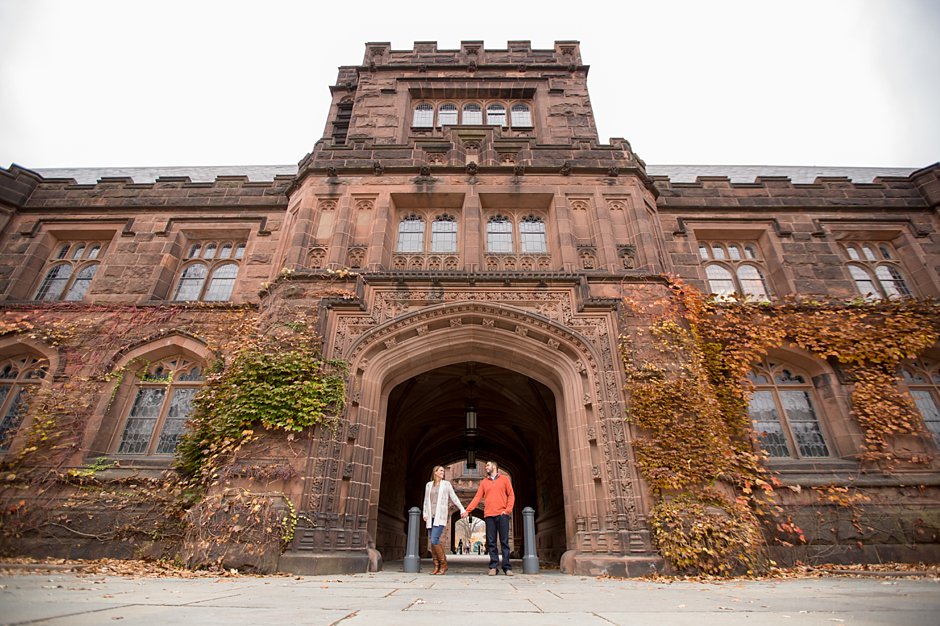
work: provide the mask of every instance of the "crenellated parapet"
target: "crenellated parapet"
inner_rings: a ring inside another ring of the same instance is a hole
[[[213,182],[193,182],[189,176],[162,176],[151,182],[136,182],[130,177],[102,177],[94,184],[78,184],[74,178],[37,178],[33,189],[22,205],[22,209],[129,209],[146,207],[169,208],[205,208],[222,207],[263,208],[282,208],[287,206],[286,191],[294,176],[280,175],[268,181],[250,181],[248,176],[217,176]]]
[[[773,209],[795,208],[878,207],[888,209],[922,209],[936,204],[940,193],[940,165],[933,165],[907,177],[895,176],[876,177],[870,182],[854,182],[847,177],[818,177],[811,183],[795,183],[785,176],[758,176],[751,182],[733,182],[726,176],[698,176],[694,182],[673,182],[666,176],[650,176],[651,181],[658,193],[657,205],[661,209],[691,209],[698,208],[710,210],[725,208]]]
[[[487,49],[482,41],[461,41],[459,49],[439,49],[437,42],[429,41],[415,42],[411,50],[393,50],[389,42],[377,42],[367,43],[362,65],[371,69],[377,69],[383,66],[394,66],[396,72],[407,66],[425,66],[442,65],[476,67],[498,65],[554,66],[565,69],[581,66],[581,59],[579,41],[555,41],[553,49],[533,49],[529,40],[508,41],[505,49]]]

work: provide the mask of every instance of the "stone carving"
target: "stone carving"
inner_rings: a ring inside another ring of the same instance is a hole
[[[363,265],[366,253],[366,248],[357,247],[355,248],[351,248],[347,256],[347,267],[354,269],[360,269]]]
[[[381,162],[376,159],[373,163],[373,169],[375,176],[379,176],[383,175],[385,169]]]
[[[360,423],[350,425],[347,431],[347,439],[354,440],[358,438],[360,429]]]
[[[474,161],[469,162],[466,167],[467,174],[471,176],[475,176],[478,172],[478,164]]]
[[[608,206],[609,210],[614,211],[624,211],[626,208],[626,203],[621,200],[608,200]]]
[[[431,176],[431,170],[429,165],[425,164],[420,166],[419,175],[421,177],[427,178]]]
[[[560,174],[564,176],[569,176],[572,172],[572,167],[570,161],[565,161],[560,170]]]
[[[372,210],[374,207],[374,201],[371,199],[358,199],[355,204],[355,208],[358,210]]]
[[[514,167],[514,175],[518,177],[524,176],[525,172],[525,166],[526,165],[517,163]]]
[[[336,167],[334,166],[328,166],[326,170],[326,174],[328,178],[335,178],[338,176],[338,172]]]
[[[628,245],[618,245],[617,247],[620,260],[624,269],[633,269],[635,266],[635,250],[634,246]]]
[[[392,348],[396,346],[397,344],[397,338],[393,337],[388,339],[384,341],[386,348]]]
[[[517,325],[514,332],[518,335],[523,336],[527,336],[528,332],[528,328],[525,327],[520,325]]]
[[[315,247],[310,250],[308,264],[311,269],[320,269],[323,267],[327,253],[327,247]]]
[[[570,207],[572,211],[587,211],[590,207],[590,202],[586,200],[578,199],[570,201]]]
[[[318,204],[318,209],[321,211],[334,211],[337,207],[337,201],[332,199],[321,199]]]
[[[608,169],[608,171],[607,175],[610,177],[618,177],[619,175],[619,168],[613,166]]]
[[[560,342],[554,339],[550,338],[547,343],[552,349],[556,349],[557,350],[559,348]]]
[[[423,336],[427,334],[429,330],[429,326],[427,324],[423,324],[416,327],[416,331],[419,336]]]
[[[453,318],[449,321],[450,327],[454,328],[462,326],[462,319],[460,318]]]

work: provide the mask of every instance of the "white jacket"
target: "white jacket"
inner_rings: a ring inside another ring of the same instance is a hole
[[[432,516],[430,512],[431,507],[430,498],[431,489],[433,485],[433,481],[429,481],[426,486],[424,498],[423,511],[423,516],[426,521],[426,527],[431,529],[432,525],[445,526],[449,523],[449,501],[452,501],[460,510],[462,514],[466,510],[460,502],[450,482],[442,479],[439,488],[437,507]]]

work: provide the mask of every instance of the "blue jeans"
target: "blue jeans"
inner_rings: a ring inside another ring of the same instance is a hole
[[[440,539],[442,535],[444,530],[444,525],[438,526],[432,526],[430,533],[430,541],[432,545],[437,545],[440,543]]]
[[[486,537],[488,552],[490,558],[489,569],[498,569],[500,564],[500,553],[502,557],[502,568],[504,572],[511,570],[510,559],[509,534],[510,515],[489,516],[484,518],[486,533]],[[497,535],[500,547],[498,551],[497,547]]]

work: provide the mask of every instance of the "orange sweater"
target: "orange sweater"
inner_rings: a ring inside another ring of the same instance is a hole
[[[476,494],[466,510],[471,512],[482,499],[484,503],[484,517],[498,516],[503,513],[511,514],[514,503],[514,493],[509,477],[498,473],[495,479],[487,477],[482,480]]]

